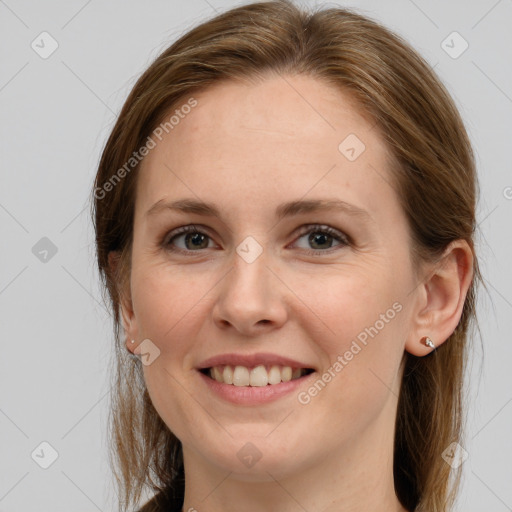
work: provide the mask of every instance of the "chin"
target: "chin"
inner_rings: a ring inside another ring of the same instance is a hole
[[[305,454],[298,448],[301,444],[290,443],[287,447],[286,440],[277,437],[271,442],[266,436],[270,430],[265,427],[265,435],[236,435],[231,432],[233,436],[225,443],[219,443],[219,447],[212,452],[211,445],[203,448],[207,450],[202,452],[212,465],[218,466],[221,470],[232,473],[233,478],[243,481],[252,482],[264,482],[287,477],[297,471],[297,467],[302,465],[297,454]]]

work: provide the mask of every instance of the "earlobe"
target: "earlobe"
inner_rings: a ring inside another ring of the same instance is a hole
[[[120,252],[116,251],[111,251],[108,256],[109,266],[112,276],[118,287],[119,307],[122,327],[126,337],[125,342],[127,349],[132,353],[136,345],[135,341],[137,338],[137,333],[135,317],[131,297],[131,293],[129,288],[129,284],[124,284],[119,272],[120,258]]]
[[[126,338],[125,343],[128,350],[133,353],[133,351],[137,346],[135,342],[138,338],[138,333],[137,324],[129,291],[125,290],[120,290],[120,306],[122,323]]]
[[[428,354],[444,343],[456,329],[461,317],[464,304],[473,276],[473,253],[466,240],[457,240],[449,244],[440,261],[433,266],[429,273],[429,278],[418,288],[420,295],[416,305],[417,310],[414,312],[413,325],[405,346],[406,351],[416,356],[423,356]]]
[[[135,347],[135,339],[137,339],[136,324],[131,302],[129,298],[122,296],[120,299],[120,308],[123,331],[124,331],[126,337],[125,341],[127,349],[133,352],[133,350]]]

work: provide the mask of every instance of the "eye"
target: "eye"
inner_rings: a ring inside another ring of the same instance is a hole
[[[325,225],[309,225],[302,229],[299,238],[296,239],[295,244],[298,248],[302,249],[311,254],[320,255],[331,252],[337,248],[342,248],[350,245],[350,238],[341,232]],[[187,225],[179,228],[166,235],[161,244],[166,250],[185,253],[190,252],[197,252],[203,249],[213,248],[211,237],[201,229],[194,225]],[[305,239],[301,246],[298,242]]]
[[[347,236],[340,232],[328,226],[315,225],[313,226],[309,226],[307,230],[303,231],[297,240],[305,239],[306,246],[299,247],[313,254],[321,254],[327,252],[332,252],[329,250],[338,247],[342,247],[350,245],[350,242]],[[333,246],[333,242],[337,242],[337,244]]]
[[[199,249],[205,249],[210,248],[209,244],[211,240],[208,235],[193,225],[184,226],[170,233],[170,235],[165,237],[163,244],[166,249],[173,251],[181,251],[185,252],[195,251]],[[181,246],[177,243],[181,239]]]

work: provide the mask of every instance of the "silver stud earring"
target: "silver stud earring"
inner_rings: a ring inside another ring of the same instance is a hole
[[[425,345],[431,348],[435,349],[435,346],[432,340],[428,337],[423,337],[422,340]]]

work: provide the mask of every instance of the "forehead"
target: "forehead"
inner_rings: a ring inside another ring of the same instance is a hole
[[[213,200],[221,194],[227,208],[238,199],[247,208],[255,208],[302,197],[336,193],[342,199],[361,205],[377,214],[379,207],[390,207],[396,200],[387,168],[388,155],[387,148],[371,120],[362,113],[350,96],[317,79],[304,76],[272,76],[260,82],[221,82],[193,96],[198,105],[190,109],[184,109],[178,121],[144,160],[138,182],[138,207],[146,210],[159,199],[194,195],[206,200]],[[174,107],[173,113],[190,99],[186,97]]]

